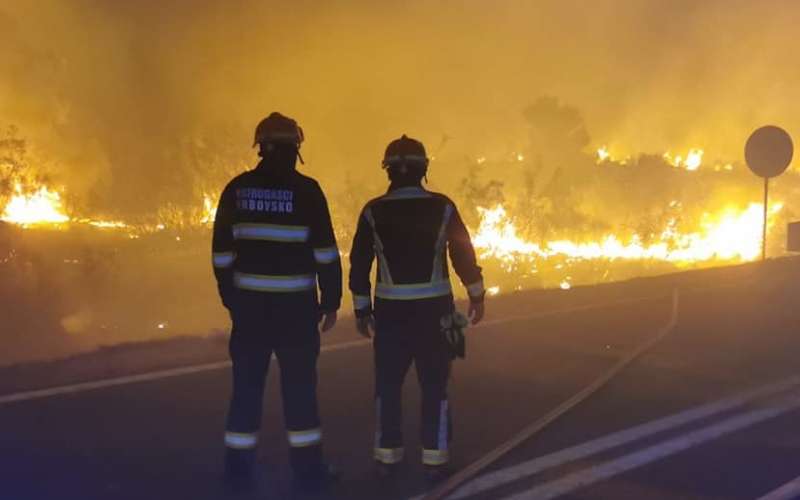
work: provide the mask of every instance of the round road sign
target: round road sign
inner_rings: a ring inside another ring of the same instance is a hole
[[[748,167],[757,175],[764,178],[776,177],[784,172],[791,162],[793,154],[793,146],[791,138],[785,130],[775,126],[765,126],[756,130],[747,141],[745,149],[745,157]]]

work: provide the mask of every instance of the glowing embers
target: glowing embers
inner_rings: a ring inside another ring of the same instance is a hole
[[[715,213],[703,213],[696,224],[697,230],[690,232],[680,232],[675,220],[671,220],[659,235],[650,243],[645,244],[643,238],[635,233],[628,235],[607,234],[593,240],[574,241],[569,239],[554,240],[536,243],[527,240],[520,236],[514,223],[502,205],[489,209],[479,208],[481,220],[473,241],[482,258],[499,259],[507,271],[527,263],[534,271],[536,260],[560,257],[570,260],[590,260],[595,259],[656,260],[682,264],[712,261],[748,261],[756,259],[760,253],[763,204],[751,203],[745,208],[727,207]],[[782,203],[775,203],[770,209],[769,219],[771,224],[776,215],[782,208]]]
[[[35,191],[26,194],[19,183],[14,188],[14,193],[6,206],[0,219],[9,222],[25,226],[44,224],[59,224],[69,222],[69,217],[64,213],[60,193],[50,190],[45,186],[40,187]]]
[[[691,148],[687,153],[683,154],[674,155],[669,151],[661,155],[665,162],[673,167],[683,169],[689,171],[697,171],[703,164],[704,150],[699,148]],[[605,164],[609,163],[621,165],[627,165],[632,163],[632,156],[618,156],[619,151],[614,151],[609,147],[604,145],[595,150],[595,162],[598,164]],[[725,165],[724,170],[732,170],[732,165]],[[714,170],[720,170],[724,167],[717,165]]]

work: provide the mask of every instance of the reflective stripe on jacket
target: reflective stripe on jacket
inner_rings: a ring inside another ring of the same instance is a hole
[[[420,187],[390,188],[387,194],[368,203],[361,214],[351,252],[350,288],[353,294],[356,315],[362,316],[372,311],[372,286],[370,275],[373,260],[377,260],[377,282],[375,288],[375,297],[382,300],[393,301],[423,300],[451,296],[452,291],[448,273],[447,253],[453,262],[453,267],[474,301],[483,300],[484,293],[481,269],[478,265],[468,232],[453,202],[444,195],[430,192]]]

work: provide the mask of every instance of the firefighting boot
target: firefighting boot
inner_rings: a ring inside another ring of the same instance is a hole
[[[454,473],[447,463],[442,465],[424,465],[424,471],[426,480],[431,484],[435,484],[443,481]]]
[[[336,483],[340,480],[341,476],[340,472],[333,466],[329,464],[322,463],[306,469],[302,471],[295,471],[293,479],[295,489],[301,492],[309,492],[313,493],[327,490],[332,485]]]
[[[399,464],[390,464],[375,460],[375,473],[378,479],[383,482],[387,482],[391,481],[396,478],[398,472]]]
[[[246,491],[252,488],[254,484],[254,472],[256,453],[254,449],[241,450],[228,448],[226,450],[224,466],[224,481],[226,488],[232,492],[237,492]]]

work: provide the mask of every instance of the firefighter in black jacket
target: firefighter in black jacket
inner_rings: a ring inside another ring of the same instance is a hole
[[[381,475],[389,475],[404,456],[401,415],[401,387],[412,360],[415,364],[422,391],[422,459],[430,479],[436,480],[447,473],[451,432],[450,411],[446,392],[452,355],[441,326],[444,318],[451,319],[455,311],[446,255],[448,250],[455,270],[468,292],[470,299],[469,314],[474,325],[482,319],[484,312],[483,301],[485,294],[481,270],[478,266],[469,235],[453,202],[445,196],[425,190],[421,184],[426,175],[428,163],[424,146],[419,142],[404,136],[387,146],[383,163],[391,183],[387,194],[369,202],[360,215],[351,253],[350,288],[353,294],[358,331],[366,337],[370,337],[370,329],[374,329],[377,427],[374,457]],[[377,281],[373,308],[370,275],[373,260],[377,257]]]
[[[259,145],[262,159],[256,168],[234,178],[223,191],[216,214],[213,236],[213,265],[222,302],[230,313],[233,325],[229,349],[233,365],[233,386],[224,441],[226,446],[226,476],[235,480],[251,478],[261,421],[263,391],[271,355],[275,353],[280,365],[283,402],[293,474],[300,486],[322,486],[334,477],[322,457],[322,435],[317,406],[316,389],[317,379],[316,364],[320,346],[318,323],[322,321],[322,332],[334,327],[341,299],[342,277],[340,258],[325,197],[318,183],[294,170],[303,134],[295,121],[274,112],[257,126],[254,145]]]

